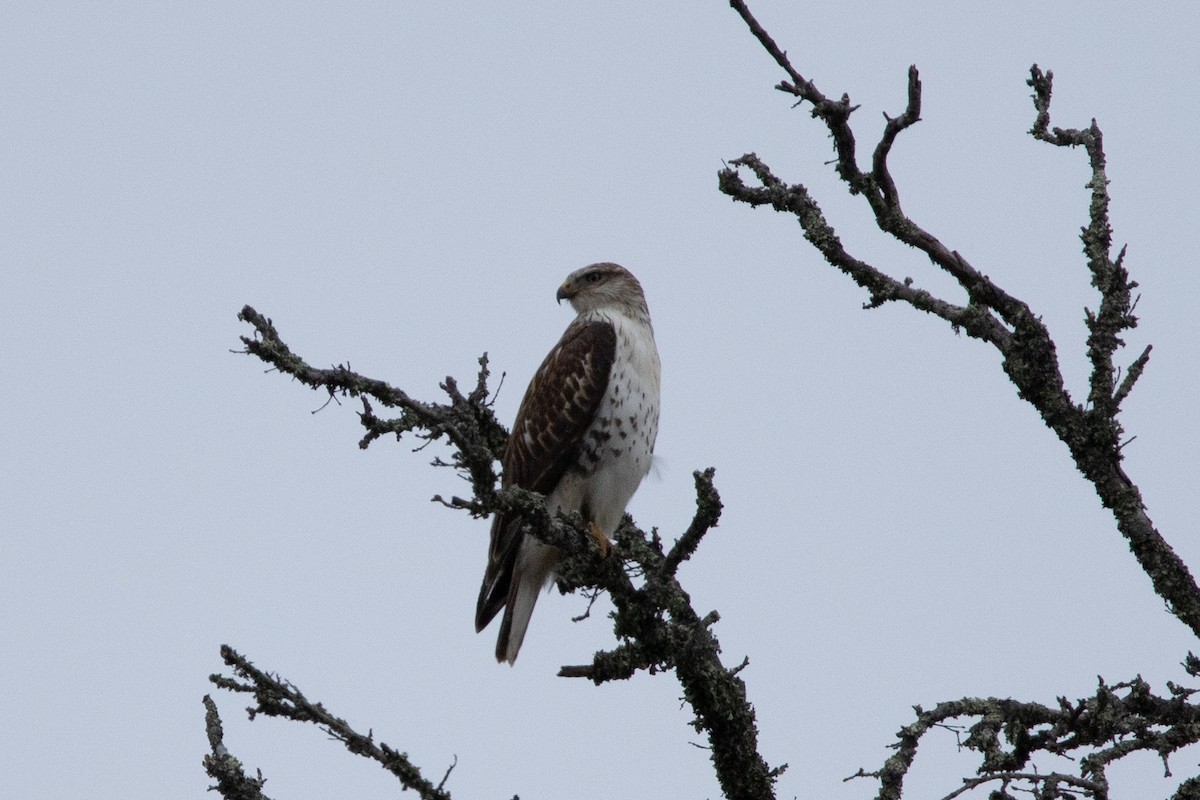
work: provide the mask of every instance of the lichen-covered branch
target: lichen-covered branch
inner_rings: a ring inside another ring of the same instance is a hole
[[[719,644],[712,630],[718,614],[698,615],[676,575],[720,518],[721,504],[710,469],[696,473],[697,508],[691,523],[666,553],[656,531],[648,535],[626,517],[616,534],[615,557],[601,558],[594,538],[584,528],[578,516],[551,518],[540,495],[515,487],[497,491],[495,465],[509,435],[496,420],[489,405],[487,359],[483,357],[475,389],[465,396],[451,377],[442,384],[449,403],[421,402],[384,382],[360,375],[344,366],[318,370],[289,350],[271,321],[247,305],[238,316],[255,328],[255,336],[241,338],[246,352],[315,389],[364,399],[360,420],[368,432],[360,444],[365,447],[384,434],[411,434],[430,441],[444,436],[453,450],[452,461],[471,482],[472,497],[433,498],[447,506],[485,517],[500,509],[520,511],[528,533],[558,547],[565,557],[558,571],[561,590],[606,591],[613,599],[616,647],[594,653],[590,664],[561,668],[560,676],[587,678],[597,684],[629,678],[638,672],[674,671],[695,714],[694,727],[708,736],[715,771],[725,797],[740,800],[773,798],[773,785],[782,768],[772,770],[758,752],[755,715],[737,671],[721,664]],[[251,713],[271,713],[327,726],[352,749],[366,755],[369,743],[319,707],[307,703],[294,688],[273,679],[227,648],[222,653],[248,684],[213,677],[221,686],[237,691],[255,691],[260,705]],[[378,418],[367,399],[401,412],[397,419]],[[275,699],[281,685],[289,692],[284,702]],[[416,774],[402,779],[415,786]]]
[[[221,652],[223,660],[234,672],[234,677],[212,674],[209,679],[220,688],[253,696],[254,704],[247,709],[251,720],[259,714],[315,724],[353,753],[375,761],[398,779],[403,788],[415,791],[422,800],[449,800],[450,794],[422,776],[420,770],[402,753],[381,742],[376,743],[371,733],[364,735],[357,732],[343,720],[330,713],[319,703],[310,702],[291,682],[257,669],[250,661],[227,645],[222,645]],[[227,794],[219,784],[218,789],[227,800],[260,797],[252,794]],[[212,718],[216,715],[215,704],[206,698],[206,705]],[[260,777],[257,786],[263,785]],[[214,755],[218,749],[214,743]],[[210,722],[210,742],[212,737]]]
[[[1001,347],[1009,343],[1013,334],[990,310],[988,306],[980,303],[956,304],[937,297],[925,290],[915,287],[910,279],[898,280],[850,254],[825,218],[816,202],[803,185],[788,185],[774,175],[770,169],[756,154],[751,153],[730,161],[731,167],[720,171],[718,178],[720,191],[752,206],[768,205],[779,211],[793,214],[801,224],[805,237],[825,258],[829,263],[845,273],[869,292],[870,298],[864,307],[873,308],[892,301],[903,301],[922,311],[938,316],[972,336]],[[750,186],[743,182],[738,167],[745,167],[753,173],[760,185]]]
[[[914,287],[911,280],[899,280],[848,253],[803,184],[787,185],[755,154],[742,155],[719,173],[719,189],[735,200],[755,206],[766,205],[796,217],[808,239],[831,265],[846,273],[869,293],[868,308],[897,300],[948,321],[954,328],[994,346],[1002,356],[1002,366],[1021,397],[1035,407],[1048,427],[1066,444],[1078,468],[1094,486],[1104,506],[1113,512],[1120,530],[1155,589],[1181,621],[1200,637],[1200,590],[1189,570],[1151,523],[1138,489],[1121,468],[1124,431],[1117,418],[1122,404],[1149,362],[1149,346],[1135,359],[1118,386],[1115,354],[1124,343],[1120,334],[1136,326],[1134,287],[1124,266],[1124,249],[1112,258],[1108,187],[1101,131],[1094,121],[1084,130],[1049,128],[1052,75],[1033,66],[1029,83],[1033,88],[1036,117],[1031,133],[1035,138],[1059,146],[1083,146],[1091,164],[1089,220],[1081,236],[1092,284],[1101,295],[1098,311],[1085,314],[1088,328],[1087,356],[1092,365],[1088,400],[1076,403],[1066,389],[1054,340],[1038,315],[905,214],[886,161],[898,135],[919,120],[921,87],[915,67],[909,70],[905,112],[889,120],[866,173],[857,164],[850,115],[855,109],[846,95],[833,102],[799,72],[741,0],[730,2],[765,49],[789,77],[776,88],[813,105],[813,115],[824,122],[833,138],[837,172],[852,194],[865,196],[880,229],[926,254],[933,264],[955,278],[966,295],[966,304],[955,303]],[[739,171],[750,170],[758,185],[747,185]]]
[[[674,669],[684,691],[684,698],[695,712],[694,728],[707,735],[716,772],[726,798],[773,798],[773,782],[786,768],[786,764],[771,770],[758,753],[755,715],[737,668],[726,668],[719,659],[720,647],[711,627],[720,618],[714,611],[701,618],[693,608],[689,597],[675,576],[680,563],[692,554],[705,533],[718,523],[722,503],[712,483],[714,470],[694,473],[697,495],[697,513],[688,529],[665,555],[657,535],[648,538],[626,520],[617,533],[617,545],[645,580],[636,588],[625,572],[604,584],[617,610],[615,632],[623,641],[615,650],[596,652],[591,664],[563,667],[559,674],[565,677],[586,677],[597,684],[630,677],[638,670],[656,671]],[[568,563],[561,570],[566,586],[576,588],[575,581],[588,579]]]
[[[253,355],[311,388],[326,390],[331,397],[338,395],[362,398],[365,407],[359,418],[367,432],[359,444],[364,449],[383,435],[394,434],[398,439],[407,432],[430,441],[446,437],[454,448],[454,465],[465,472],[476,495],[491,501],[496,481],[495,454],[502,451],[508,434],[496,419],[488,402],[487,379],[489,375],[487,355],[481,357],[476,387],[464,396],[451,376],[440,385],[451,401],[445,404],[416,401],[404,392],[381,381],[362,376],[341,365],[326,369],[314,368],[294,353],[280,338],[271,320],[247,305],[237,317],[255,327],[255,335],[240,337],[246,354]],[[374,398],[381,406],[400,410],[400,417],[384,420],[375,415],[367,398]]]
[[[1200,708],[1190,700],[1194,691],[1168,683],[1168,696],[1155,695],[1144,680],[1139,678],[1111,685],[1100,679],[1096,694],[1073,702],[1061,697],[1057,706],[994,698],[970,698],[940,703],[929,711],[916,706],[916,720],[900,730],[894,752],[881,769],[870,773],[860,769],[853,777],[876,778],[879,782],[878,800],[900,800],[904,781],[923,737],[934,729],[962,725],[959,746],[980,753],[981,763],[976,776],[962,779],[962,785],[947,793],[945,800],[987,783],[1001,783],[1001,798],[1017,796],[1008,792],[1023,789],[1036,798],[1080,797],[1109,800],[1108,765],[1133,752],[1149,752],[1161,759],[1169,776],[1169,756],[1181,749],[1200,740]],[[1035,762],[1038,755],[1071,758],[1079,763],[1079,774],[1039,771]]]
[[[229,752],[224,743],[224,732],[216,705],[209,695],[204,696],[206,732],[211,752],[204,757],[203,764],[208,775],[218,782],[209,789],[217,791],[225,800],[271,800],[261,791],[266,781],[259,772],[255,778],[251,778],[246,775],[240,761]]]
[[[909,69],[906,111],[888,121],[868,172],[859,168],[850,117],[855,108],[847,95],[832,101],[798,71],[741,0],[730,3],[788,78],[775,88],[812,105],[814,117],[826,124],[834,143],[836,171],[853,195],[865,196],[880,229],[925,253],[933,264],[952,276],[966,294],[965,305],[937,297],[849,254],[804,185],[784,183],[756,154],[742,155],[719,173],[719,189],[734,199],[752,206],[766,205],[796,217],[807,239],[827,261],[869,292],[868,309],[896,300],[940,318],[999,350],[1004,370],[1022,398],[1035,407],[1047,425],[1066,444],[1078,468],[1093,485],[1156,590],[1179,619],[1200,637],[1200,590],[1185,565],[1152,525],[1138,490],[1121,468],[1123,430],[1116,416],[1149,361],[1149,346],[1135,359],[1119,384],[1115,355],[1124,343],[1120,335],[1136,326],[1134,288],[1124,264],[1125,249],[1113,257],[1103,138],[1096,121],[1083,130],[1050,128],[1051,73],[1030,69],[1036,115],[1031,135],[1055,146],[1084,147],[1091,167],[1089,219],[1081,235],[1091,282],[1101,296],[1097,312],[1086,311],[1087,354],[1091,367],[1088,401],[1075,403],[1065,386],[1054,341],[1034,311],[906,216],[886,161],[899,134],[919,121],[922,91],[915,67]],[[963,717],[976,719],[962,744],[983,754],[980,772],[946,795],[948,800],[983,784],[1000,784],[991,796],[1009,799],[1019,789],[1037,798],[1089,797],[1108,800],[1107,765],[1135,751],[1150,750],[1165,759],[1179,748],[1200,740],[1200,710],[1190,700],[1193,691],[1168,684],[1169,697],[1155,696],[1140,678],[1111,687],[1102,682],[1095,697],[1072,703],[1062,699],[1058,708],[1001,699],[967,699],[940,704],[928,713],[917,708],[917,721],[901,730],[895,753],[880,771],[859,774],[880,780],[879,800],[898,800],[921,738],[932,728]],[[1080,774],[1040,773],[1030,759],[1038,752],[1079,758]],[[1192,778],[1180,785],[1175,798],[1200,797],[1200,780]],[[1189,654],[1186,666],[1190,675],[1200,674],[1200,664]],[[754,186],[742,180],[742,169],[754,175]]]

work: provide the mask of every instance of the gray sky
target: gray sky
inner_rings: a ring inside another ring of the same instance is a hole
[[[699,611],[720,610],[718,632],[729,664],[742,660],[767,760],[790,763],[779,797],[868,798],[875,786],[841,778],[880,765],[913,704],[985,694],[1052,702],[1140,672],[1160,690],[1195,641],[1161,604],[1066,451],[1004,378],[994,351],[902,306],[862,312],[863,293],[818,259],[790,218],[732,203],[715,189],[721,161],[754,150],[790,182],[806,182],[854,254],[959,299],[926,262],[872,229],[864,204],[836,185],[826,131],[772,88],[780,73],[725,3],[356,4],[15,4],[0,8],[0,327],[5,342],[0,520],[0,703],[8,732],[0,766],[9,797],[206,797],[202,697],[227,642],[438,776],[458,756],[448,787],[458,797],[708,797],[719,791],[671,675],[594,688],[553,674],[613,642],[602,610],[580,625],[581,598],[543,597],[516,668],[493,663],[493,630],[477,637],[471,626],[488,525],[428,502],[467,487],[408,443],[381,442],[361,453],[354,401],[313,414],[322,398],[236,354],[246,302],[273,318],[287,342],[318,366],[341,362],[431,400],[445,374],[469,381],[484,350],[507,376],[496,409],[509,422],[531,373],[571,316],[552,299],[562,276],[587,262],[615,259],[641,277],[653,315],[665,372],[659,468],[630,505],[638,522],[676,536],[692,516],[692,470],[714,465],[727,512],[682,576]],[[1160,530],[1192,566],[1200,564],[1195,522],[1200,433],[1195,425],[1200,161],[1194,139],[1200,88],[1195,9],[1187,2],[798,4],[760,0],[751,6],[801,70],[831,96],[849,92],[864,153],[904,101],[904,69],[917,63],[925,86],[922,123],[902,136],[892,158],[907,212],[1044,316],[1077,397],[1085,390],[1083,306],[1095,305],[1077,235],[1087,216],[1087,157],[1031,140],[1030,63],[1056,71],[1053,124],[1104,128],[1116,235],[1142,295],[1125,363],[1153,342],[1151,365],[1126,406],[1127,466]],[[217,692],[230,746],[279,798],[396,797],[394,782],[310,729],[269,720],[246,723],[243,699]],[[911,778],[913,797],[941,797],[977,764],[944,731],[928,737]],[[1115,787],[1170,794],[1157,761],[1146,757],[1114,771]],[[1194,751],[1172,762],[1179,776],[1195,774]]]

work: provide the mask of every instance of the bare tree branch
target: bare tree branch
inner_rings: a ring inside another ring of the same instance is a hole
[[[497,420],[487,402],[488,363],[486,353],[479,359],[480,369],[475,388],[464,397],[453,378],[447,377],[441,387],[451,400],[449,404],[426,403],[414,400],[408,394],[381,381],[364,377],[341,365],[328,369],[315,369],[293,353],[279,337],[273,322],[246,305],[237,317],[255,327],[255,336],[241,338],[245,353],[253,355],[311,388],[325,390],[332,396],[338,395],[364,398],[364,411],[359,415],[367,432],[359,446],[365,448],[382,435],[393,434],[398,438],[410,432],[428,441],[446,437],[455,448],[454,465],[466,473],[476,494],[490,501],[497,477],[494,469],[495,453],[503,450],[508,434]],[[388,420],[378,419],[367,401],[369,396],[385,407],[400,409],[400,417]]]
[[[1200,637],[1200,590],[1187,567],[1150,522],[1139,490],[1122,469],[1123,430],[1116,416],[1148,362],[1149,347],[1134,362],[1118,387],[1114,352],[1122,345],[1121,332],[1136,326],[1131,292],[1135,287],[1123,265],[1124,251],[1111,259],[1111,234],[1102,135],[1094,120],[1087,130],[1048,128],[1052,75],[1033,66],[1029,83],[1033,88],[1036,117],[1031,134],[1056,146],[1084,146],[1092,168],[1089,220],[1082,237],[1092,283],[1102,295],[1098,313],[1087,312],[1088,337],[1087,354],[1092,366],[1088,403],[1075,403],[1066,389],[1053,339],[1038,315],[905,215],[885,161],[898,133],[918,121],[920,110],[920,85],[915,68],[909,70],[907,111],[888,122],[870,173],[861,172],[855,160],[854,136],[849,126],[850,100],[831,101],[799,73],[741,0],[730,2],[759,41],[790,78],[776,88],[814,105],[814,115],[825,123],[834,139],[838,173],[853,194],[865,195],[879,228],[925,253],[933,264],[955,278],[968,297],[965,307],[934,296],[849,255],[804,186],[784,184],[754,153],[740,157],[719,173],[719,189],[731,197],[754,206],[765,205],[795,215],[809,240],[830,264],[848,274],[871,295],[867,308],[901,300],[993,345],[1003,357],[1002,366],[1021,397],[1035,407],[1048,427],[1067,445],[1078,468],[1094,486],[1104,506],[1113,512],[1120,530],[1155,589],[1181,621]],[[737,170],[744,167],[752,172],[760,185],[746,186]]]
[[[971,790],[987,783],[999,781],[1003,784],[1000,790],[1000,797],[1009,797],[1008,793],[1013,784],[1027,784],[1034,798],[1047,798],[1072,797],[1068,790],[1060,790],[1060,786],[1065,785],[1094,796],[1101,790],[1100,784],[1072,776],[1058,773],[1041,774],[1034,772],[1027,773],[1015,772],[1001,772],[981,777],[962,779],[964,785],[944,796],[943,800],[952,800]]]
[[[247,777],[239,760],[230,754],[223,741],[224,732],[216,705],[209,695],[204,695],[203,702],[205,709],[206,731],[210,746],[211,753],[204,756],[203,763],[207,774],[218,782],[209,789],[218,791],[225,800],[270,800],[261,790],[266,781],[259,772],[256,778]]]
[[[833,137],[837,172],[852,194],[865,196],[880,229],[925,253],[933,264],[955,278],[968,297],[965,307],[929,294],[849,254],[803,185],[786,185],[755,153],[740,157],[719,173],[720,191],[752,206],[767,205],[797,217],[806,237],[829,262],[870,292],[867,309],[898,300],[939,317],[996,348],[1020,397],[1034,406],[1047,424],[1068,447],[1076,464],[1110,510],[1155,589],[1181,621],[1200,637],[1200,591],[1186,566],[1151,524],[1138,490],[1121,468],[1123,430],[1116,416],[1149,361],[1149,346],[1132,364],[1118,386],[1114,355],[1124,343],[1120,333],[1136,326],[1134,287],[1124,266],[1125,249],[1112,259],[1108,185],[1101,131],[1094,120],[1086,130],[1050,128],[1051,73],[1032,67],[1030,80],[1036,113],[1031,135],[1056,146],[1085,148],[1091,167],[1089,220],[1081,235],[1091,280],[1101,297],[1098,312],[1086,310],[1087,356],[1092,366],[1087,403],[1075,403],[1065,387],[1054,343],[1047,328],[1027,304],[1012,296],[905,215],[886,161],[898,135],[919,120],[921,87],[915,66],[909,69],[907,106],[902,116],[890,118],[875,150],[870,173],[859,170],[849,118],[854,108],[845,94],[839,102],[830,100],[796,68],[741,0],[730,0],[754,36],[789,77],[775,88],[810,103]],[[1199,711],[1189,700],[1194,691],[1169,684],[1171,697],[1156,697],[1140,678],[1113,687],[1101,682],[1096,696],[1073,704],[1061,699],[1059,709],[1011,700],[967,699],[940,704],[929,713],[917,708],[918,721],[902,729],[895,753],[879,772],[857,774],[880,780],[879,800],[898,800],[921,737],[933,727],[963,716],[976,718],[963,745],[984,755],[978,775],[947,795],[947,800],[986,783],[999,781],[1003,787],[992,796],[1010,798],[1009,787],[1020,787],[1037,798],[1084,796],[1108,800],[1107,765],[1135,751],[1150,750],[1163,758],[1200,738]],[[1039,751],[1057,756],[1080,752],[1080,775],[1030,773],[1031,757]],[[1178,788],[1176,798],[1200,796],[1200,780],[1190,779]],[[747,186],[738,172],[742,167],[753,174],[758,186]],[[1186,665],[1190,674],[1200,674],[1200,663],[1190,653]]]
[[[1134,752],[1154,752],[1165,764],[1169,755],[1200,740],[1200,708],[1189,700],[1194,691],[1168,683],[1169,696],[1156,696],[1140,677],[1111,686],[1100,679],[1096,695],[1071,702],[1061,697],[1057,707],[999,698],[970,698],[940,703],[929,711],[916,707],[917,720],[900,730],[894,753],[878,772],[860,771],[851,777],[870,777],[880,780],[879,800],[900,800],[904,781],[922,738],[933,729],[966,717],[978,720],[969,726],[960,746],[978,752],[982,758],[977,777],[963,779],[963,786],[946,795],[947,800],[969,789],[992,781],[1022,785],[1036,797],[1055,798],[1069,796],[1064,786],[1080,796],[1109,800],[1109,784],[1106,769],[1111,763]],[[1079,760],[1080,775],[1057,772],[1037,773],[1030,770],[1038,753]]]
[[[1114,391],[1113,355],[1124,342],[1118,337],[1121,331],[1134,328],[1138,321],[1132,314],[1133,303],[1132,291],[1136,286],[1123,266],[1125,247],[1114,260],[1110,258],[1112,233],[1108,215],[1110,201],[1102,134],[1094,118],[1087,130],[1048,128],[1053,76],[1052,71],[1043,72],[1034,64],[1027,82],[1034,90],[1033,100],[1037,114],[1030,132],[1035,138],[1060,147],[1084,146],[1093,172],[1088,185],[1092,193],[1089,214],[1089,224],[1082,229],[1082,239],[1093,285],[1102,294],[1099,314],[1086,310],[1088,329],[1088,356],[1092,364],[1091,389],[1088,401],[1094,409],[1110,417],[1115,415],[1119,401]],[[1120,396],[1122,400],[1142,372],[1140,368],[1129,373],[1133,376]],[[1138,361],[1143,368],[1148,358],[1148,349]]]
[[[1120,379],[1114,360],[1124,331],[1136,327],[1134,284],[1124,267],[1124,250],[1112,258],[1103,139],[1095,120],[1087,130],[1050,128],[1051,73],[1030,69],[1036,115],[1031,135],[1056,146],[1085,147],[1092,169],[1089,223],[1083,229],[1083,250],[1100,302],[1096,313],[1086,309],[1089,398],[1077,404],[1065,387],[1054,342],[1038,314],[905,214],[887,161],[900,135],[921,119],[921,82],[915,65],[908,70],[904,111],[887,121],[867,171],[859,167],[849,95],[833,101],[798,71],[741,0],[730,1],[750,30],[787,76],[776,88],[812,106],[812,115],[829,128],[835,152],[835,169],[852,194],[864,196],[880,229],[920,251],[960,286],[966,300],[944,300],[851,255],[803,184],[787,185],[753,152],[734,160],[719,175],[720,190],[736,200],[793,214],[822,257],[868,291],[867,309],[900,300],[996,347],[1010,381],[1069,449],[1076,464],[1114,515],[1139,562],[1176,616],[1200,636],[1200,591],[1187,568],[1151,524],[1137,488],[1121,469],[1123,431],[1116,416],[1149,362],[1148,346]],[[271,321],[248,306],[238,315],[256,331],[242,340],[246,352],[328,396],[361,397],[362,448],[387,434],[448,442],[454,466],[472,486],[469,498],[433,499],[478,516],[519,508],[529,534],[558,547],[564,555],[558,579],[561,591],[607,592],[613,600],[615,647],[594,653],[589,663],[561,667],[559,675],[603,683],[647,672],[674,671],[695,716],[693,726],[706,734],[721,792],[728,798],[773,798],[775,780],[787,765],[771,770],[758,752],[755,713],[738,673],[748,664],[725,668],[713,629],[718,613],[698,614],[676,575],[720,518],[721,504],[711,469],[695,473],[696,512],[687,528],[667,550],[655,529],[648,534],[626,516],[616,534],[615,556],[603,558],[577,515],[552,517],[540,495],[518,489],[497,490],[496,462],[509,436],[489,404],[487,355],[483,356],[474,389],[465,395],[449,376],[441,386],[449,402],[420,402],[386,383],[354,373],[348,365],[316,370],[286,347]],[[931,730],[961,719],[971,720],[962,746],[981,754],[979,772],[949,792],[947,800],[988,784],[1000,784],[992,796],[1008,799],[1011,791],[1028,791],[1034,798],[1109,797],[1107,766],[1132,753],[1149,750],[1163,759],[1200,739],[1200,709],[1191,701],[1195,690],[1168,684],[1169,696],[1157,696],[1140,677],[1117,685],[1100,684],[1095,696],[1053,706],[993,698],[967,698],[938,704],[900,731],[893,756],[877,771],[856,774],[879,780],[879,800],[899,800],[919,742]],[[424,798],[448,798],[443,784],[432,785],[405,756],[358,733],[285,681],[269,675],[226,646],[221,653],[237,677],[211,676],[219,687],[256,696],[250,712],[316,723],[356,753],[377,761]],[[248,779],[225,749],[215,704],[206,697],[206,719],[212,752],[204,761],[225,798],[261,799],[262,778]],[[1080,774],[1038,772],[1035,757],[1076,757]],[[1200,778],[1182,782],[1175,798],[1200,798]],[[377,417],[370,401],[399,412],[394,420]],[[1184,668],[1200,676],[1200,660],[1189,654]],[[753,175],[754,186],[743,180],[743,169]]]
[[[350,752],[375,761],[399,779],[402,788],[413,790],[424,800],[449,800],[450,794],[439,785],[435,785],[423,777],[419,769],[409,761],[407,755],[375,741],[372,734],[360,735],[344,721],[331,714],[319,703],[312,703],[290,682],[257,669],[250,661],[227,645],[221,647],[222,658],[234,672],[235,678],[214,674],[209,679],[217,686],[231,691],[253,695],[255,704],[247,709],[251,720],[260,714],[316,724],[334,739],[341,741]],[[227,794],[218,786],[226,800],[244,797],[248,800],[255,795]],[[206,706],[215,717],[215,705],[206,698]]]
[[[421,402],[384,382],[354,373],[347,365],[324,370],[311,367],[282,341],[272,322],[247,305],[238,317],[254,326],[255,336],[241,338],[247,352],[316,390],[363,398],[364,447],[384,434],[412,434],[429,441],[445,436],[453,450],[452,462],[472,484],[472,498],[433,499],[482,517],[501,509],[518,511],[527,523],[526,532],[559,548],[564,557],[558,571],[560,590],[608,591],[616,609],[613,629],[620,643],[612,650],[595,652],[590,664],[561,668],[562,677],[585,677],[597,684],[629,678],[639,671],[674,671],[696,716],[694,726],[708,735],[714,768],[726,798],[762,800],[773,797],[773,783],[783,768],[771,769],[758,753],[755,715],[740,677],[721,663],[719,643],[710,628],[719,618],[715,612],[700,617],[675,575],[681,563],[694,553],[704,535],[716,525],[722,508],[711,469],[696,473],[697,509],[691,524],[666,554],[656,532],[649,536],[626,517],[616,534],[616,557],[601,558],[595,539],[584,528],[578,515],[551,517],[540,495],[515,487],[497,491],[494,463],[502,453],[508,434],[495,418],[488,403],[486,356],[482,360],[475,390],[464,396],[450,377],[441,385],[450,403]],[[366,398],[402,412],[397,419],[380,419]]]
[[[897,135],[920,120],[921,88],[918,72],[915,66],[910,66],[908,74],[908,104],[904,113],[894,118],[885,114],[886,122],[885,131],[874,152],[873,161],[872,176],[881,189],[884,203],[893,207],[899,208],[899,195],[893,179],[887,166],[887,158]]]
[[[709,468],[702,472],[694,473],[697,493],[697,511],[692,523],[667,554],[660,569],[664,577],[674,575],[681,563],[691,557],[699,545],[702,538],[710,529],[716,525],[722,510],[722,506],[713,484],[715,469]]]

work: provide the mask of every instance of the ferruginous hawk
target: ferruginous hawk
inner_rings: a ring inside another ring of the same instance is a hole
[[[535,373],[522,401],[503,458],[503,487],[517,486],[546,495],[550,513],[578,511],[605,548],[621,520],[627,504],[650,468],[659,419],[660,363],[647,306],[639,281],[624,268],[612,263],[597,263],[572,272],[557,291],[558,300],[568,299],[577,315]],[[476,628],[479,632],[503,609],[495,654],[498,661],[515,662],[538,596],[552,579],[560,555],[557,549],[521,532],[522,518],[498,512],[492,523],[489,557],[477,605]]]

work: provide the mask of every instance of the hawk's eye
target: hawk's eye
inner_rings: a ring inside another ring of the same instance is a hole
[[[594,272],[587,274],[586,279],[588,282],[594,284],[599,282],[603,278],[603,274],[599,272]]]

